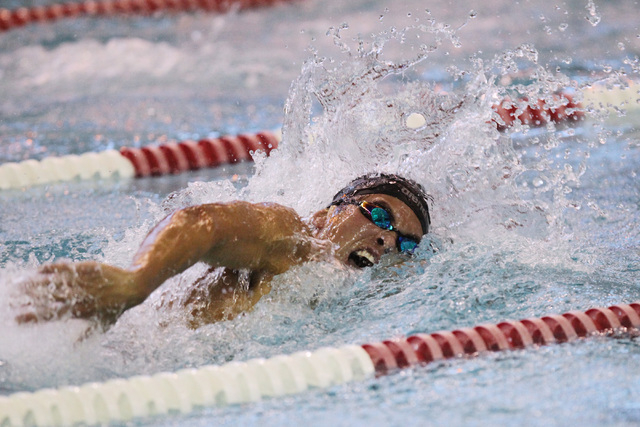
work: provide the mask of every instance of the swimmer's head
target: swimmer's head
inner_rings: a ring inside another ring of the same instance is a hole
[[[357,178],[352,181],[335,195],[329,206],[350,203],[358,196],[373,194],[385,194],[397,198],[409,207],[415,214],[419,220],[422,227],[423,234],[427,234],[429,230],[430,218],[428,207],[428,203],[429,197],[422,186],[418,183],[412,180],[393,174],[376,173],[362,176]]]

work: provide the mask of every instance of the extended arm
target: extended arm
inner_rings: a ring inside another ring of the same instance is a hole
[[[203,261],[214,267],[226,267],[232,269],[248,269],[267,276],[282,273],[292,266],[308,259],[311,251],[309,232],[296,213],[290,209],[276,204],[251,204],[244,201],[224,204],[209,204],[190,207],[174,212],[161,221],[145,238],[130,267],[123,269],[94,262],[52,264],[41,269],[37,278],[26,284],[26,292],[31,298],[25,313],[18,317],[18,321],[32,321],[54,318],[69,312],[75,317],[104,316],[108,319],[115,318],[123,311],[141,302],[167,279],[182,272],[197,262]]]

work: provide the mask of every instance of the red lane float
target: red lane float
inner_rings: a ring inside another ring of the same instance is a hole
[[[191,11],[200,10],[221,13],[237,8],[239,10],[270,6],[292,0],[104,0],[98,1],[88,0],[83,2],[46,5],[29,8],[24,7],[12,10],[6,9],[0,9],[0,32],[6,31],[32,23],[41,22],[51,22],[59,19],[84,16],[106,16],[118,14],[129,15],[149,15],[160,10],[173,11]]]
[[[541,127],[549,123],[576,122],[584,119],[585,115],[585,109],[581,103],[575,102],[572,95],[563,92],[553,95],[553,104],[549,105],[546,100],[540,99],[535,103],[531,103],[525,98],[521,98],[516,103],[507,98],[500,103],[492,106],[497,116],[489,121],[496,126],[499,131],[506,131],[515,124],[519,123],[531,127]],[[425,116],[419,113],[412,113],[406,117],[406,126],[412,129],[416,129],[420,128],[426,124],[426,120]]]
[[[574,102],[573,97],[566,93],[561,93],[553,96],[554,106],[550,107],[544,99],[540,99],[534,104],[529,104],[524,107],[520,107],[508,99],[497,105],[493,106],[494,111],[498,114],[501,120],[494,120],[499,130],[503,131],[507,129],[517,122],[526,125],[534,127],[540,127],[545,125],[550,122],[555,123],[577,121],[584,119],[584,111],[582,107],[579,103]],[[519,105],[528,101],[528,98],[523,98],[518,101]]]
[[[214,139],[203,139],[197,142],[193,141],[187,141],[156,146],[148,146],[140,148],[121,148],[120,153],[131,162],[135,170],[135,177],[155,176],[180,173],[189,170],[196,170],[201,168],[214,167],[225,164],[251,160],[253,152],[264,151],[267,155],[278,146],[278,138],[271,132],[266,131],[253,135],[226,136]]]
[[[594,308],[583,312],[573,311],[560,315],[550,315],[537,319],[526,319],[518,321],[507,321],[494,325],[483,325],[451,331],[442,331],[430,334],[418,334],[405,338],[365,344],[361,347],[369,354],[377,375],[383,375],[395,370],[444,359],[480,353],[486,351],[499,351],[511,349],[519,349],[535,345],[544,345],[556,342],[561,343],[596,334],[607,334],[626,329],[640,329],[640,301],[626,305],[615,305],[608,308]]]

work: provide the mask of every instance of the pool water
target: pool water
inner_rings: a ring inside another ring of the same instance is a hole
[[[612,85],[639,78],[640,32],[638,2],[458,2],[306,1],[221,16],[198,13],[136,17],[84,18],[22,28],[0,35],[0,163],[284,127],[281,148],[265,160],[161,178],[90,180],[3,191],[0,196],[0,394],[249,359],[476,325],[639,300],[640,116],[636,105],[614,114],[593,105],[583,122],[531,129],[521,125],[501,134],[491,124],[493,103],[507,96],[545,97],[565,86],[579,97],[592,81]],[[399,172],[420,181],[433,196],[433,231],[411,260],[387,259],[373,268],[357,272],[326,264],[306,264],[275,278],[274,291],[243,317],[190,330],[183,315],[170,304],[205,268],[199,265],[162,286],[143,304],[127,312],[111,329],[80,338],[88,325],[80,319],[19,327],[13,321],[17,284],[40,264],[61,259],[102,261],[126,267],[149,228],[171,210],[196,203],[231,200],[273,201],[294,207],[303,217],[323,207],[336,190],[357,175],[373,170]],[[204,409],[189,415],[135,421],[135,425],[386,425],[637,425],[640,421],[640,353],[637,339],[623,335],[437,363],[362,382],[252,404]],[[424,115],[427,123],[417,130],[406,127],[406,119],[411,112]],[[0,8],[43,3],[0,1]]]

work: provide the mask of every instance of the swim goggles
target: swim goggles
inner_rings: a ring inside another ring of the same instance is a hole
[[[363,201],[361,202],[356,202],[358,205],[363,215],[380,228],[386,230],[393,231],[397,234],[396,245],[399,252],[408,253],[413,253],[419,242],[414,238],[401,234],[391,223],[391,214],[384,208],[368,202]]]

